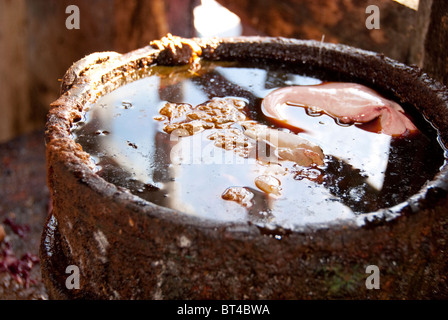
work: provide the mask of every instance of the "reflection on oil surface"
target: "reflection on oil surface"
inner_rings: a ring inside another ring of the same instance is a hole
[[[324,165],[302,166],[290,161],[279,160],[273,161],[269,145],[250,140],[247,146],[255,147],[255,155],[241,156],[233,150],[218,147],[210,137],[224,129],[211,128],[194,134],[180,137],[168,134],[163,130],[164,123],[159,112],[166,103],[180,103],[195,107],[217,97],[237,99],[246,104],[242,111],[246,118],[288,132],[292,129],[273,122],[261,113],[261,100],[269,93],[278,88],[293,85],[319,85],[321,80],[276,67],[241,65],[230,63],[211,64],[203,62],[201,69],[192,72],[185,67],[155,67],[147,77],[125,85],[99,99],[73,129],[73,136],[92,157],[97,165],[97,174],[112,183],[127,188],[140,197],[154,203],[194,215],[225,221],[248,221],[261,225],[278,225],[288,228],[316,223],[325,223],[353,217],[396,205],[418,191],[427,180],[431,180],[444,163],[444,152],[438,143],[434,132],[429,132],[424,120],[416,118],[416,124],[424,127],[423,133],[394,137],[362,130],[357,125],[341,125],[325,114],[314,114],[306,108],[291,106],[286,110],[289,119],[300,125],[299,135],[320,146],[325,154]],[[278,194],[264,192],[256,182],[259,176],[275,176],[282,191]],[[224,130],[244,131],[236,121]],[[234,190],[240,191],[238,201],[228,201],[235,195]]]

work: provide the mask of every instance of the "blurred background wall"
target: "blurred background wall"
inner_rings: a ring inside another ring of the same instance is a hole
[[[21,134],[43,127],[49,106],[59,95],[60,79],[71,64],[88,54],[99,51],[115,51],[123,53],[145,46],[152,40],[160,38],[169,32],[177,36],[190,37],[198,35],[194,22],[193,9],[201,4],[200,0],[0,0],[0,143]],[[416,64],[444,83],[448,82],[447,72],[448,0],[401,0],[409,6],[390,0],[217,0],[241,18],[242,35],[280,36],[346,44],[378,52],[407,64]],[[376,5],[380,10],[380,29],[370,29],[366,28],[366,8],[370,5]],[[80,12],[80,29],[66,29],[66,19],[71,15],[65,12],[68,5],[76,5]],[[219,21],[218,16],[210,21]]]

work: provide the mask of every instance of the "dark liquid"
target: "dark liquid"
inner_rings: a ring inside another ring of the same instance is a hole
[[[256,67],[239,65],[205,63],[196,75],[182,67],[156,67],[150,76],[123,86],[99,99],[85,115],[85,119],[76,125],[73,132],[75,138],[96,162],[99,175],[109,182],[126,188],[140,197],[157,204],[202,217],[226,221],[249,221],[261,225],[269,224],[280,225],[286,228],[353,218],[358,215],[397,205],[418,191],[427,180],[431,180],[445,162],[444,151],[438,143],[434,132],[428,132],[425,120],[417,119],[416,125],[423,124],[422,133],[396,138],[362,129],[354,125],[342,126],[329,116],[314,114],[305,108],[294,106],[287,109],[288,119],[300,124],[300,135],[321,146],[326,157],[324,166],[307,168],[285,161],[276,166],[268,165],[263,158],[243,158],[230,151],[215,147],[209,137],[215,130],[209,130],[173,141],[173,137],[164,132],[162,122],[153,119],[166,102],[185,103],[195,106],[217,97],[238,97],[249,103],[244,111],[249,118],[276,127],[289,127],[263,117],[260,108],[262,98],[276,88],[291,85],[320,84],[321,80],[263,66]],[[276,198],[263,192],[253,182],[267,170],[280,171],[275,176],[281,181],[282,195]],[[244,187],[253,193],[252,206],[247,207],[233,201],[224,200],[221,196],[228,187]]]

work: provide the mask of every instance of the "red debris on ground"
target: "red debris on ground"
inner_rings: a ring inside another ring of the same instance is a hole
[[[0,241],[0,273],[6,272],[9,273],[14,280],[28,288],[30,284],[35,284],[36,280],[31,279],[30,274],[33,267],[39,263],[39,257],[36,255],[28,252],[19,258],[15,254],[9,241]],[[6,218],[2,221],[5,226],[9,226],[10,229],[21,238],[24,238],[28,233],[30,229],[28,225],[21,225],[16,223],[14,219]],[[7,239],[5,236],[3,240]]]
[[[22,284],[26,287],[29,287],[30,284],[35,284],[36,280],[31,279],[30,276],[31,269],[37,264],[39,263],[39,259],[36,255],[29,253],[24,254],[21,258],[18,258],[13,251],[9,242],[3,242],[0,247],[0,273],[7,272],[20,284]]]
[[[17,234],[20,238],[24,238],[29,232],[30,231],[30,227],[27,225],[20,225],[16,223],[14,219],[10,218],[6,218],[3,220],[3,224],[9,226],[15,234]]]

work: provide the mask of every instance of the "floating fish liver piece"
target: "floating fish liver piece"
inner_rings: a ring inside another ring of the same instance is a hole
[[[279,120],[286,120],[282,113],[282,108],[286,105],[295,105],[301,107],[312,108],[314,111],[319,110],[335,118],[341,123],[346,124],[353,123],[360,124],[367,123],[379,118],[380,124],[379,132],[393,136],[399,136],[407,132],[414,132],[418,130],[411,120],[406,116],[402,107],[398,104],[381,96],[374,90],[359,84],[351,83],[331,82],[326,84],[307,86],[293,86],[281,88],[273,91],[266,96],[263,101],[263,112],[269,117]]]

